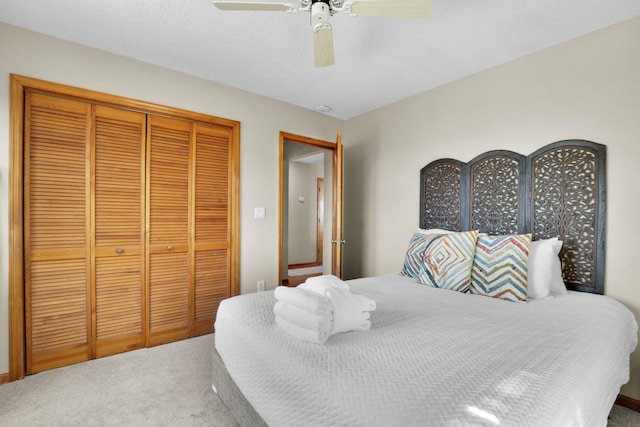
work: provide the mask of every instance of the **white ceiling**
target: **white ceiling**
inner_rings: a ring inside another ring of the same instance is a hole
[[[137,59],[310,109],[323,104],[333,108],[327,114],[344,120],[505,62],[627,19],[640,15],[640,0],[433,0],[432,13],[425,19],[374,18],[356,17],[338,13],[331,18],[335,49],[335,65],[321,68],[313,67],[312,33],[307,12],[224,12],[213,7],[210,0],[0,0],[0,21]]]
[[[292,161],[313,165],[320,165],[324,163],[324,151],[319,151],[319,152],[299,158],[295,159],[292,159]]]

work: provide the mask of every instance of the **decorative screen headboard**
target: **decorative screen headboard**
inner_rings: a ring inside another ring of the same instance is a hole
[[[526,156],[511,151],[497,150],[484,153],[467,163],[452,159],[442,159],[431,162],[420,171],[420,228],[439,228],[458,231],[471,230],[492,234],[532,233],[534,240],[558,236],[564,243],[560,255],[563,267],[563,276],[568,289],[603,294],[604,289],[606,158],[606,146],[585,140],[566,140],[550,144]]]

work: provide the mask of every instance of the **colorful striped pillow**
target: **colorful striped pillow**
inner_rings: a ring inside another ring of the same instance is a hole
[[[401,275],[413,278],[418,279],[420,272],[423,268],[424,260],[424,252],[430,241],[438,237],[440,234],[422,233],[414,233],[410,240],[403,267],[400,273]]]
[[[423,264],[418,277],[419,283],[434,287],[464,292],[469,290],[471,271],[476,247],[477,231],[468,231],[439,235],[426,239],[424,251]]]
[[[528,259],[531,242],[531,234],[522,234],[520,235],[512,235],[498,236],[480,235],[477,240],[475,259],[472,267],[470,293],[477,294],[518,302],[527,301]]]

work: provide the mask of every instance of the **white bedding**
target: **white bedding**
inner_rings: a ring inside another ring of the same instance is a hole
[[[323,346],[298,340],[276,327],[272,310],[275,302],[272,292],[248,294],[224,300],[219,307],[215,327],[215,346],[231,376],[252,406],[270,426],[451,426],[455,425],[520,426],[605,426],[608,414],[621,385],[629,380],[629,354],[636,347],[637,325],[631,312],[618,302],[605,296],[571,292],[567,295],[521,303],[516,303],[419,285],[412,279],[394,274],[348,282],[352,292],[366,295],[376,301],[377,309],[371,313],[372,326],[369,331],[344,333],[331,336]]]

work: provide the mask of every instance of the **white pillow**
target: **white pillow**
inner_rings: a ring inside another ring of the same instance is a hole
[[[562,276],[560,259],[558,255],[562,247],[562,241],[557,238],[533,241],[531,244],[528,261],[528,285],[527,298],[543,298],[549,295],[568,294]]]
[[[417,233],[426,234],[451,234],[456,232],[442,229],[425,229],[419,228],[417,232]]]
[[[551,275],[550,294],[555,295],[568,294],[564,280],[562,275],[562,271],[561,260],[557,254],[553,260]],[[556,244],[557,248],[556,247],[558,255],[562,246],[563,242],[559,239]]]

